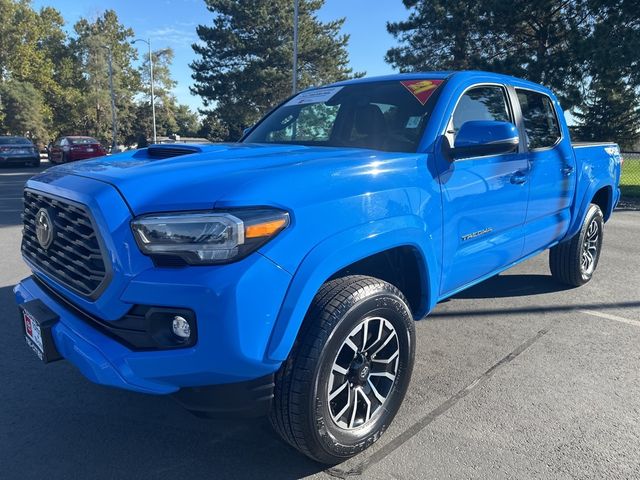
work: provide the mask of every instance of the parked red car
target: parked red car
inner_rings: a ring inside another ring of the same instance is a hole
[[[97,140],[91,137],[81,136],[65,136],[56,141],[49,150],[49,161],[53,163],[64,163],[79,160],[87,159],[106,155],[107,152]]]

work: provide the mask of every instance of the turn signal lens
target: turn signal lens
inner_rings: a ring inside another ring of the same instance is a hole
[[[274,235],[287,225],[287,221],[285,218],[275,220],[266,222],[247,226],[245,230],[245,238],[255,238],[268,237]]]

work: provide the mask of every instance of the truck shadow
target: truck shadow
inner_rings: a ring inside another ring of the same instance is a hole
[[[501,274],[486,280],[455,295],[450,298],[457,299],[471,299],[494,298],[516,297],[559,292],[574,288],[558,282],[550,275],[526,274]]]
[[[3,467],[2,477],[7,479],[36,478],[76,478],[109,479],[117,478],[158,479],[188,478],[193,479],[265,479],[270,478],[287,479],[300,478],[322,471],[325,467],[308,459],[280,440],[271,429],[267,419],[202,419],[194,417],[168,397],[144,395],[95,385],[86,380],[70,363],[63,361],[43,365],[25,345],[11,287],[0,287],[0,318],[6,328],[5,335],[0,337],[0,368],[2,408],[0,412],[1,437],[0,463]],[[37,452],[37,460],[29,462],[16,461],[25,450]]]

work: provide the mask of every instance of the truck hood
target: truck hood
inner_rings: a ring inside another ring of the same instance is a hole
[[[236,198],[246,182],[262,178],[271,180],[286,167],[289,175],[282,175],[288,185],[281,185],[283,189],[291,187],[291,169],[301,170],[301,181],[314,173],[310,169],[324,171],[329,163],[339,170],[347,168],[352,169],[375,160],[400,155],[370,150],[351,148],[313,147],[294,145],[276,145],[230,143],[207,145],[162,145],[116,155],[60,165],[48,170],[49,174],[55,172],[57,176],[72,175],[91,178],[113,185],[121,194],[135,215],[154,212],[204,209],[211,208],[228,192],[232,192]],[[181,154],[167,158],[160,158],[181,149]],[[269,203],[270,198],[264,198],[264,204]]]

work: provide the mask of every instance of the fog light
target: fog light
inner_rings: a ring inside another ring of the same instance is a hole
[[[180,316],[174,316],[172,323],[172,330],[174,334],[178,337],[182,339],[188,339],[191,334],[191,330],[190,326],[188,322],[184,317]]]

